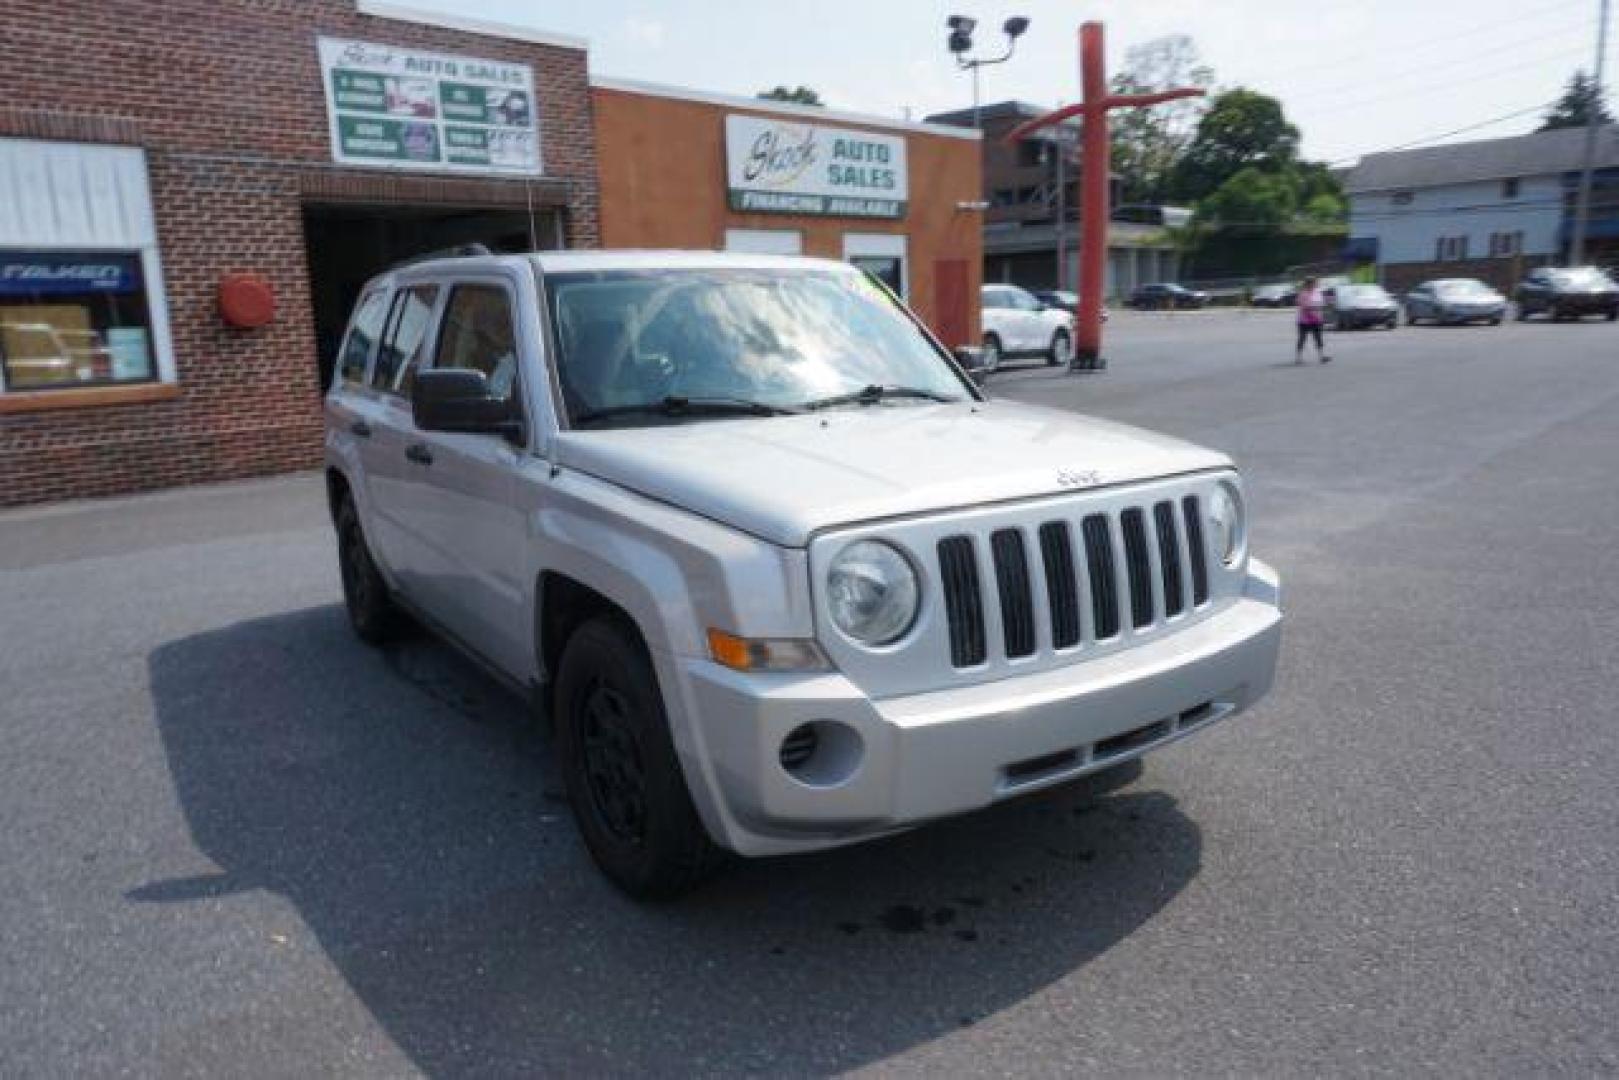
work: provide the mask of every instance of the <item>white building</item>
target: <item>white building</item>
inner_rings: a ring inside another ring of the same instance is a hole
[[[1509,287],[1525,267],[1561,261],[1567,249],[1572,192],[1583,159],[1584,129],[1562,129],[1528,135],[1368,155],[1349,171],[1344,184],[1350,205],[1350,248],[1375,257],[1386,283],[1400,291],[1424,279],[1440,276],[1480,277],[1500,287]],[[1619,129],[1609,124],[1598,132],[1597,169],[1619,172]],[[1598,197],[1593,235],[1600,238],[1610,230],[1612,195]],[[1604,174],[1599,194],[1616,180]]]

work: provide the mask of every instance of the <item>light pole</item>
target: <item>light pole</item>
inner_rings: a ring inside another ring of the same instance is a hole
[[[947,47],[954,57],[958,68],[972,71],[973,126],[975,130],[981,129],[979,69],[984,66],[1002,63],[1010,59],[1015,49],[1016,40],[1028,29],[1029,19],[1017,15],[1005,20],[1002,29],[1007,39],[1005,51],[997,57],[975,57],[967,55],[973,47],[972,34],[977,24],[975,18],[953,15],[946,20],[948,28]]]
[[[1588,109],[1583,152],[1583,161],[1579,183],[1570,249],[1570,264],[1576,266],[1584,265],[1586,239],[1589,219],[1598,118],[1604,98],[1604,61],[1609,11],[1609,0],[1600,0],[1597,48],[1594,70],[1592,96]]]

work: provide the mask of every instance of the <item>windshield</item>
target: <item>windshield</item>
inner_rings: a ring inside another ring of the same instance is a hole
[[[1382,287],[1375,285],[1347,285],[1337,287],[1336,294],[1341,301],[1366,302],[1376,302],[1390,300],[1389,296]]]
[[[1470,280],[1454,280],[1452,281],[1443,281],[1436,283],[1436,291],[1443,296],[1494,296],[1493,290],[1481,282]]]
[[[1611,287],[1613,283],[1601,270],[1594,268],[1579,268],[1553,272],[1552,279],[1556,285],[1566,288],[1602,288]]]
[[[549,275],[545,281],[557,349],[556,366],[570,423],[579,427],[642,426],[740,415],[794,412],[852,394],[848,406],[927,404],[929,400],[967,400],[971,395],[967,385],[888,293],[857,272],[706,269],[661,269]],[[889,393],[864,394],[876,386]]]

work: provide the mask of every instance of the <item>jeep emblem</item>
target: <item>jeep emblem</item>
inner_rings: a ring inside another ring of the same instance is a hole
[[[1060,469],[1057,474],[1057,481],[1060,486],[1066,488],[1083,488],[1095,486],[1102,481],[1100,472],[1095,470],[1078,470]]]

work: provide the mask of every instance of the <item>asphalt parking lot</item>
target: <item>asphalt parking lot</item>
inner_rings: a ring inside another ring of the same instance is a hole
[[[845,851],[745,865],[681,904],[644,908],[620,898],[590,866],[559,798],[546,747],[499,689],[431,639],[368,650],[347,631],[319,478],[305,476],[0,515],[0,867],[0,1070],[8,1075],[797,1073],[1206,1075],[1611,1073],[1619,1069],[1619,655],[1618,326],[1597,322],[1329,334],[1333,364],[1295,367],[1287,312],[1115,316],[1106,374],[1074,375],[1026,364],[991,378],[991,394],[1077,409],[1176,433],[1232,452],[1248,474],[1255,550],[1281,570],[1290,622],[1276,691],[1254,712],[1159,754],[1113,790],[1080,787]]]

